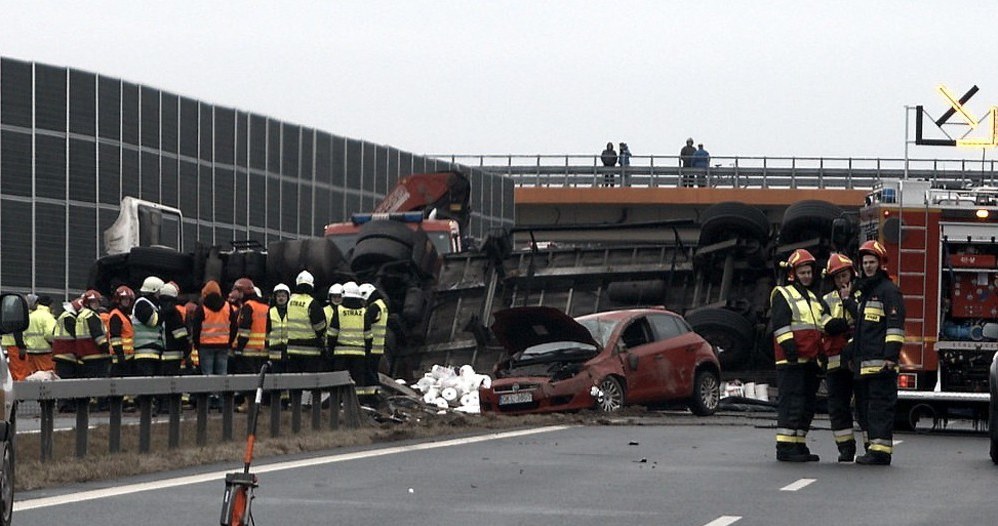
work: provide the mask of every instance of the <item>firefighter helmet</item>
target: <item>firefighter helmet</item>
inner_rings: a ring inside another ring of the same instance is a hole
[[[273,292],[275,294],[279,292],[283,292],[289,295],[290,295],[290,289],[287,284],[282,283],[280,283],[274,287]]]
[[[344,287],[341,283],[336,283],[331,285],[328,291],[328,296],[342,296],[344,292]]]
[[[314,277],[308,270],[304,270],[300,272],[296,278],[296,285],[300,285],[304,284],[314,286]]]
[[[133,290],[129,287],[125,285],[122,285],[116,288],[113,296],[113,300],[115,304],[120,305],[127,299],[130,303],[134,302],[135,298],[135,294]]]
[[[172,281],[165,284],[160,290],[159,295],[165,297],[176,298],[179,293],[179,287]]]
[[[788,278],[791,282],[796,278],[796,272],[798,268],[804,265],[811,265],[813,268],[816,264],[816,260],[810,252],[804,249],[796,249],[791,254],[786,261],[779,264],[783,267],[789,268]]]
[[[255,286],[252,280],[244,277],[236,280],[233,285],[233,289],[238,290],[245,298],[253,294],[254,294],[254,288]]]
[[[858,251],[860,255],[867,254],[873,255],[878,258],[881,266],[886,265],[888,261],[887,251],[879,241],[874,240],[870,240],[863,243],[860,247]]]
[[[359,286],[359,291],[362,297],[365,301],[369,299],[370,295],[376,290],[375,286],[369,283],[364,283]]]
[[[343,289],[343,294],[344,298],[364,299],[363,298],[360,293],[360,289],[356,282],[351,281],[344,284]]]
[[[853,271],[853,261],[845,255],[837,253],[832,253],[829,257],[825,271],[825,275],[829,276],[833,276],[836,274],[845,270]]]
[[[101,300],[102,296],[98,290],[90,289],[85,292],[81,297],[82,305],[88,306],[92,302]]]
[[[143,282],[139,292],[153,294],[158,293],[164,284],[163,280],[155,276],[148,276]]]

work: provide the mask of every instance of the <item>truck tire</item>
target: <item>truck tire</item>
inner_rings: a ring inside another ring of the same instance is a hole
[[[341,282],[350,274],[340,250],[331,239],[323,237],[312,237],[296,241],[300,244],[300,259],[298,263],[299,270],[295,274],[302,269],[307,270],[312,273],[315,279],[315,290],[327,289],[332,283]]]
[[[743,237],[756,240],[765,243],[770,237],[770,222],[764,213],[756,207],[739,202],[722,202],[710,206],[700,216],[700,226],[699,246],[705,246],[736,237]]]
[[[684,317],[694,331],[714,346],[718,351],[718,356],[722,370],[735,370],[746,362],[751,355],[755,340],[755,328],[752,323],[741,314],[726,309],[716,308],[705,308],[694,311]]]
[[[398,243],[411,248],[414,242],[413,230],[408,227],[406,223],[388,220],[376,220],[363,224],[359,230],[357,240],[357,245],[360,245],[362,241],[369,239],[378,238],[390,239]]]
[[[792,244],[818,237],[823,238],[830,238],[832,231],[832,222],[843,214],[842,209],[836,205],[825,201],[817,200],[803,200],[790,205],[785,212],[781,224],[779,241],[781,245]]]
[[[410,261],[413,249],[392,239],[378,238],[369,238],[357,243],[353,250],[349,267],[356,273],[373,274],[371,271],[385,264],[401,261]]]
[[[405,299],[403,303],[402,314],[402,319],[409,324],[415,324],[422,320],[426,309],[426,300],[424,291],[415,287],[411,287],[407,289]]]

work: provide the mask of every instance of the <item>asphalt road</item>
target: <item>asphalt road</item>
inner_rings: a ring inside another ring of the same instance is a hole
[[[887,468],[834,463],[836,451],[825,421],[809,436],[811,450],[823,456],[820,463],[792,464],[776,462],[772,421],[719,417],[703,419],[674,415],[638,420],[639,424],[556,428],[507,438],[483,436],[426,443],[403,443],[329,451],[309,457],[294,457],[294,465],[259,464],[260,484],[253,507],[256,524],[445,525],[692,525],[696,526],[753,525],[988,525],[998,523],[998,468],[988,458],[988,438],[982,433],[897,434],[895,465]],[[236,464],[124,480],[19,494],[14,522],[16,526],[89,523],[110,526],[141,523],[164,524],[218,524],[223,485],[221,472],[235,469]],[[115,494],[134,490],[137,483],[150,483],[145,491]],[[157,490],[156,484],[173,484]]]

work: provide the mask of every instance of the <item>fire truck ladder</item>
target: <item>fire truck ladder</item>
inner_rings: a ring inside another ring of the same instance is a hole
[[[904,221],[900,221],[897,265],[898,287],[903,294],[906,311],[905,329],[906,335],[905,347],[918,349],[917,354],[924,363],[925,335],[925,324],[927,312],[925,291],[928,283],[927,274],[927,244],[929,239],[928,230],[928,209],[926,208],[920,224],[906,224]],[[916,248],[905,248],[900,240],[921,238],[921,243],[912,243]],[[907,306],[917,304],[918,308],[910,311]],[[940,388],[937,381],[936,389]]]

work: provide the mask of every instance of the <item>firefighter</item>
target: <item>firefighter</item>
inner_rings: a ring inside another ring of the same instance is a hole
[[[362,297],[366,303],[365,324],[371,326],[371,343],[370,352],[367,358],[367,371],[368,377],[367,384],[372,390],[372,394],[377,395],[380,391],[379,373],[381,362],[385,352],[387,322],[389,313],[387,304],[375,286],[369,283],[362,283],[359,288]]]
[[[288,329],[287,316],[288,303],[290,296],[290,289],[286,284],[280,283],[273,288],[273,303],[268,312],[267,329],[267,342],[268,356],[273,365],[273,372],[278,373],[286,372],[287,356]]]
[[[832,290],[823,296],[831,317],[845,320],[850,329],[843,333],[835,336],[826,335],[822,343],[825,360],[828,410],[832,432],[839,452],[838,462],[852,462],[856,453],[856,442],[853,431],[853,421],[851,404],[853,395],[853,374],[850,370],[847,363],[843,363],[841,354],[851,336],[851,329],[854,325],[854,317],[844,308],[843,301],[849,298],[852,283],[854,276],[853,261],[843,254],[834,253],[829,256],[824,274],[832,281]]]
[[[51,297],[43,295],[38,297],[35,301],[35,306],[29,315],[29,327],[24,335],[27,357],[30,369],[32,373],[39,371],[51,371],[55,369],[52,359],[52,345],[56,320],[51,312],[50,307],[52,301]]]
[[[65,379],[79,378],[80,374],[80,365],[77,358],[76,345],[76,324],[77,314],[82,308],[82,301],[79,297],[63,304],[63,310],[57,318],[53,333],[52,352],[56,375],[60,378]]]
[[[236,373],[243,374],[258,374],[261,368],[268,361],[268,352],[266,348],[267,324],[269,313],[269,307],[257,295],[252,281],[248,278],[241,278],[235,281],[235,287],[239,289],[243,303],[237,315],[235,353],[237,357],[237,366]],[[244,413],[248,408],[248,402],[253,393],[244,393],[243,403],[236,410]]]
[[[850,351],[854,373],[857,414],[860,428],[867,431],[866,453],[854,459],[858,465],[890,465],[893,451],[893,429],[897,397],[897,373],[899,356],[905,339],[904,323],[905,312],[902,294],[886,273],[887,255],[885,248],[877,241],[867,241],[860,246],[859,253],[862,276],[855,285],[857,290],[845,306],[855,315],[856,325]]]
[[[367,358],[370,354],[372,342],[371,335],[371,327],[365,315],[365,305],[358,286],[355,282],[346,282],[344,286],[343,303],[334,310],[332,320],[327,333],[328,339],[327,345],[332,352],[334,370],[347,370],[355,383],[357,395],[365,397],[372,393],[367,372]]]
[[[179,290],[175,282],[170,282],[163,285],[159,293],[160,312],[162,319],[164,342],[164,348],[161,359],[161,375],[176,376],[182,374],[182,362],[189,359],[191,350],[190,338],[185,319],[186,310],[177,301]]]
[[[161,359],[165,344],[162,328],[161,312],[158,300],[158,295],[165,282],[155,276],[148,276],[143,282],[139,292],[139,296],[132,309],[131,319],[135,334],[135,353],[132,362],[132,371],[135,376],[156,376],[160,374]]]
[[[342,304],[343,285],[339,283],[332,284],[328,291],[328,304],[323,307],[326,322],[327,332],[332,320],[334,310],[338,305]],[[327,348],[325,353],[327,358],[324,369],[324,370],[332,371],[332,357],[331,352]]]
[[[110,347],[106,335],[106,329],[98,314],[100,306],[101,295],[98,291],[90,289],[86,291],[81,298],[81,309],[76,317],[75,340],[77,358],[81,363],[81,378],[108,378],[110,371],[111,360]]]
[[[296,287],[288,302],[287,313],[288,338],[287,349],[288,359],[286,372],[299,373],[307,373],[322,372],[323,337],[326,331],[326,323],[321,304],[313,299],[312,294],[314,290],[314,276],[304,269],[296,278]]]
[[[135,350],[134,345],[134,329],[131,317],[133,304],[135,300],[135,292],[130,288],[122,284],[115,291],[112,299],[113,307],[109,314],[108,329],[109,340],[112,351],[112,370],[111,375],[123,377],[132,376],[131,366],[133,362]]]
[[[827,306],[809,289],[815,278],[816,260],[807,250],[797,248],[782,265],[788,268],[788,285],[774,287],[770,299],[771,303],[774,349],[780,394],[778,403],[777,442],[777,460],[782,461],[797,462],[818,461],[820,457],[810,452],[806,444],[806,437],[815,412],[820,369],[817,361],[821,351],[822,331],[827,325],[837,334],[843,332],[844,319],[836,322],[829,317]]]

